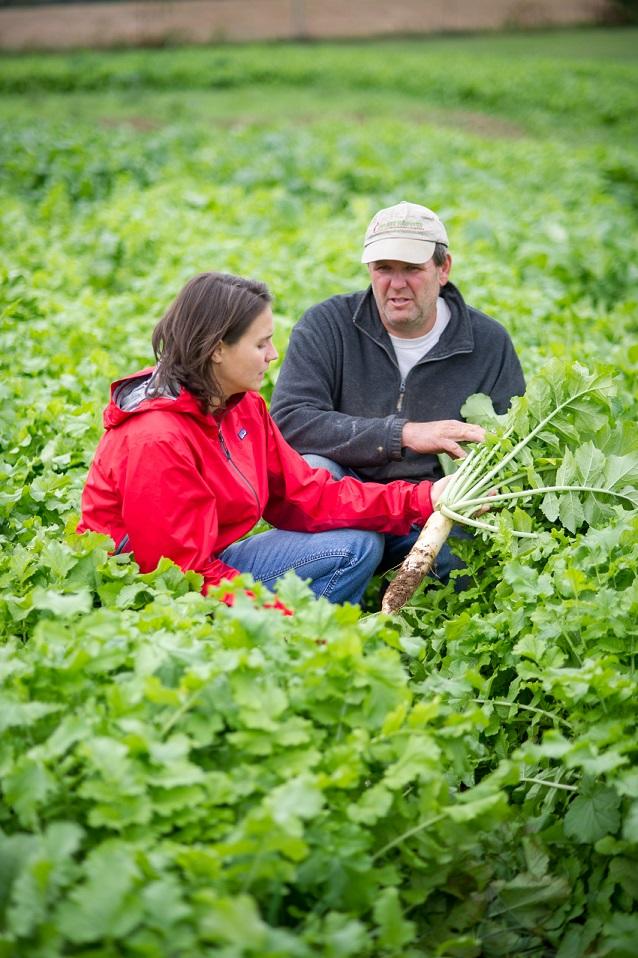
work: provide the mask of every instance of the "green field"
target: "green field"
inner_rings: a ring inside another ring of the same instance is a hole
[[[393,621],[358,609],[329,607],[291,576],[279,594],[296,612],[291,620],[240,595],[233,610],[199,594],[199,578],[165,563],[146,576],[99,536],[75,536],[80,491],[97,441],[110,381],[150,361],[150,331],[186,279],[211,268],[262,278],[273,291],[279,352],[304,309],[333,293],[361,288],[360,243],[374,210],[406,198],[434,208],[448,225],[456,281],[469,302],[502,321],[514,339],[534,395],[559,395],[586,368],[605,385],[564,426],[564,443],[577,439],[607,469],[622,444],[625,482],[636,489],[638,346],[638,30],[627,28],[341,44],[282,44],[0,58],[0,958],[497,958],[635,958],[638,935],[638,678],[636,674],[638,519],[628,508],[555,510],[535,501],[496,520],[498,533],[463,545],[472,585],[463,593],[435,584]],[[537,532],[535,541],[513,539],[516,529]]]

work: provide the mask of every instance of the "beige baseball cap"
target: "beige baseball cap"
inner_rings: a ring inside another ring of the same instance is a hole
[[[423,206],[405,201],[398,204],[378,211],[371,221],[366,232],[361,263],[367,263],[380,260],[396,260],[415,264],[428,262],[434,252],[436,242],[448,245],[448,237],[444,225],[433,211]]]

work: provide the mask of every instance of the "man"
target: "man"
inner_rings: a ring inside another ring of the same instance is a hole
[[[452,264],[445,227],[436,214],[425,207],[405,201],[376,213],[367,229],[361,261],[367,265],[371,283],[367,290],[333,297],[309,309],[294,328],[271,402],[271,413],[288,441],[315,466],[326,466],[335,476],[352,475],[371,481],[438,479],[443,474],[437,456],[443,452],[455,458],[465,455],[461,443],[481,441],[485,433],[478,425],[462,422],[460,410],[467,397],[478,392],[489,394],[497,412],[505,412],[513,395],[523,395],[525,384],[521,366],[508,334],[500,324],[465,303],[458,289],[448,280]],[[405,537],[387,537],[385,566],[397,564],[412,546],[418,530]],[[439,557],[437,575],[446,578],[452,561],[447,548]]]

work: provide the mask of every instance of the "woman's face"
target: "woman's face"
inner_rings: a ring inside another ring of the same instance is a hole
[[[212,354],[212,360],[215,365],[215,374],[225,399],[236,393],[260,389],[269,364],[279,356],[272,342],[274,324],[271,307],[267,306],[254,320],[238,341],[231,345],[221,342]]]

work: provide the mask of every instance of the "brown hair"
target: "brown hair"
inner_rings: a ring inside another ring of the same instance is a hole
[[[197,397],[205,411],[222,402],[223,395],[215,376],[212,353],[222,341],[229,345],[238,341],[257,317],[271,301],[270,293],[264,283],[230,274],[207,272],[195,276],[183,288],[155,328],[152,335],[152,344],[158,364],[151,393],[159,394],[176,383],[184,387]]]

